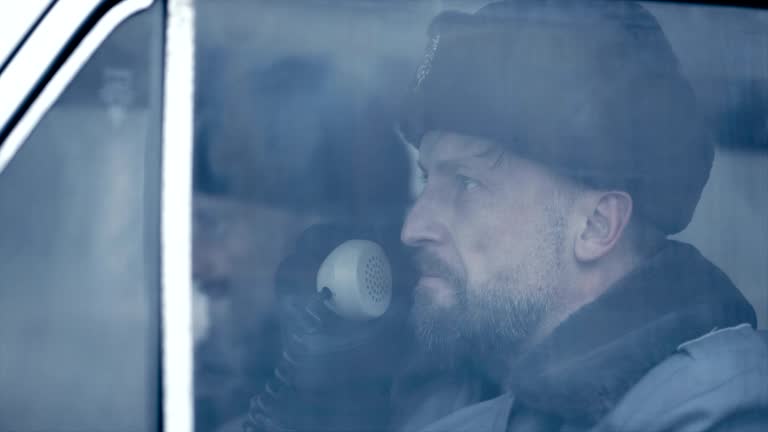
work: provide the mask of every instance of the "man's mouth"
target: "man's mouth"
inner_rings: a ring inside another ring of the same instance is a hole
[[[419,273],[419,277],[416,284],[415,290],[426,296],[421,299],[431,304],[440,305],[445,307],[449,307],[457,302],[457,298],[460,285],[460,280],[449,264],[437,254],[432,251],[422,249],[415,252],[414,257],[414,262]]]
[[[428,276],[422,276],[418,281],[415,290],[422,295],[424,300],[433,305],[439,305],[443,307],[449,307],[456,303],[456,290],[449,280],[441,276],[430,275]]]
[[[420,251],[415,254],[414,259],[417,269],[421,278],[436,279],[440,279],[447,281],[454,279],[454,274],[448,264],[434,253],[424,251]]]

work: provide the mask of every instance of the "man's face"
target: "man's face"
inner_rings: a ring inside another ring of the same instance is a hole
[[[428,349],[448,350],[452,355],[462,355],[467,350],[513,349],[526,339],[557,305],[564,265],[567,212],[571,205],[563,188],[563,180],[536,164],[503,152],[501,148],[486,140],[447,132],[430,132],[423,138],[418,162],[425,179],[424,188],[407,217],[401,236],[404,243],[414,248],[421,275],[416,287],[412,317],[418,336]]]
[[[274,354],[266,351],[275,348],[269,341],[264,340],[266,329],[275,319],[274,274],[281,259],[304,227],[299,217],[292,212],[264,205],[249,204],[226,198],[197,194],[194,201],[193,270],[197,296],[199,300],[195,322],[201,332],[196,349],[196,398],[206,397],[226,404],[243,387],[247,388],[253,378],[248,374],[262,366],[253,362],[268,362]]]

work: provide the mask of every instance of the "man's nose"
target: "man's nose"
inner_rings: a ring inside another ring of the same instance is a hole
[[[435,243],[440,241],[444,234],[445,229],[440,221],[440,212],[434,200],[428,196],[425,191],[416,201],[408,213],[401,232],[401,241],[406,245],[412,247],[424,246],[430,243]]]

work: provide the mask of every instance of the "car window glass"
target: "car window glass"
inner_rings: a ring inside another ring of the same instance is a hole
[[[322,283],[318,272],[327,255],[347,239],[370,239],[383,245],[391,260],[394,284],[391,302],[398,328],[396,338],[379,337],[370,349],[381,361],[366,363],[364,354],[334,367],[309,359],[319,376],[346,376],[340,369],[364,369],[380,378],[381,362],[405,367],[421,361],[399,351],[410,349],[413,319],[409,313],[414,297],[413,249],[439,241],[458,242],[475,216],[492,234],[464,246],[476,251],[521,231],[513,242],[527,249],[519,265],[544,279],[548,271],[534,271],[541,262],[523,227],[538,233],[535,221],[516,217],[535,193],[523,187],[515,212],[506,213],[509,230],[491,213],[498,198],[488,177],[493,163],[483,168],[463,166],[440,170],[424,157],[428,134],[414,144],[403,127],[403,112],[465,131],[482,131],[517,127],[509,141],[525,142],[539,133],[553,139],[540,146],[555,160],[578,159],[579,153],[551,143],[569,142],[572,149],[593,138],[570,133],[572,126],[593,121],[608,129],[628,126],[638,136],[653,136],[641,118],[616,118],[591,106],[593,98],[610,99],[618,85],[598,69],[580,76],[556,73],[583,62],[582,54],[534,44],[541,39],[567,40],[568,20],[529,18],[524,33],[508,41],[508,48],[542,61],[526,70],[479,60],[484,50],[503,56],[505,46],[484,46],[441,60],[440,49],[455,35],[446,30],[438,38],[428,30],[434,17],[446,11],[474,13],[489,1],[279,1],[199,0],[197,6],[193,264],[195,294],[195,422],[197,431],[238,430],[256,413],[272,412],[275,418],[294,418],[298,429],[322,426],[335,430],[354,430],[355,393],[322,393],[321,401],[271,404],[259,395],[279,392],[283,360],[297,322],[295,302],[313,296]],[[714,163],[691,221],[668,237],[691,244],[726,274],[755,310],[759,329],[768,328],[768,143],[768,12],[761,10],[664,2],[641,3],[661,27],[673,53],[675,68],[690,85],[695,107],[714,143]],[[451,412],[435,407],[455,406],[499,394],[499,387],[464,384],[463,376],[445,384],[443,395],[422,404],[405,399],[416,410],[433,411],[432,417]],[[631,57],[632,41],[627,49],[600,53],[607,69],[623,73],[643,62],[644,84],[667,71],[653,69],[657,54]],[[441,91],[422,97],[442,110],[417,113],[411,96],[431,74]],[[494,76],[554,77],[550,82],[520,81],[518,93],[492,87]],[[403,228],[408,214],[424,211],[435,215],[412,240]],[[637,87],[610,100],[618,107],[643,107],[643,92]],[[617,186],[580,173],[566,174],[598,190],[635,187],[631,179]],[[472,112],[483,112],[485,103],[508,110],[524,120],[489,115],[463,123]],[[694,174],[693,161],[659,160],[683,179]],[[351,327],[350,338],[362,342],[365,326],[341,319],[339,326]],[[621,154],[629,169],[647,151]],[[515,169],[516,178],[525,183],[536,170]],[[472,27],[451,14],[456,34]],[[359,396],[361,405],[381,403],[374,396]],[[686,114],[663,126],[689,121]],[[471,327],[447,320],[449,328]],[[490,259],[475,265],[488,271]],[[466,278],[482,278],[470,269]],[[371,383],[357,386],[374,392]],[[371,416],[367,424],[385,421]],[[419,419],[409,426],[426,426]],[[644,20],[635,30],[642,35]]]
[[[107,37],[26,140],[0,175],[0,225],[4,234],[0,247],[0,272],[3,276],[0,306],[0,429],[20,431],[59,430],[157,430],[159,402],[159,155],[163,10],[158,5],[129,18]]]

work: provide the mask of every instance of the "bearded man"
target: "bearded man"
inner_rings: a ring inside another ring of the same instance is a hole
[[[413,250],[421,275],[415,290],[411,317],[428,365],[441,360],[454,372],[470,367],[473,372],[435,388],[426,379],[406,380],[395,396],[404,407],[399,429],[438,431],[540,431],[563,430],[638,431],[768,430],[768,349],[755,330],[755,312],[727,276],[690,245],[667,239],[689,224],[714,160],[714,144],[698,113],[693,91],[681,74],[674,54],[655,18],[639,5],[631,2],[578,2],[538,0],[492,3],[474,14],[443,13],[432,22],[424,63],[419,67],[400,127],[404,137],[417,148],[425,186],[407,216],[400,238]],[[482,402],[484,392],[466,384],[472,375],[481,375],[501,395]]]
[[[725,274],[690,245],[669,239],[689,224],[714,160],[714,143],[698,111],[695,97],[657,20],[637,3],[620,1],[517,0],[490,4],[473,14],[445,12],[430,25],[428,46],[399,120],[401,136],[418,149],[423,189],[406,216],[400,236],[419,270],[410,316],[416,338],[416,355],[393,385],[391,408],[383,402],[379,377],[370,357],[353,356],[341,349],[344,334],[320,325],[292,338],[317,342],[301,351],[318,380],[303,389],[298,378],[279,373],[285,392],[270,391],[272,407],[256,404],[245,430],[521,431],[768,431],[768,347],[756,331],[755,311]],[[371,331],[369,354],[390,360],[393,342]],[[352,382],[353,395],[331,409],[321,403],[344,388],[342,382]]]

